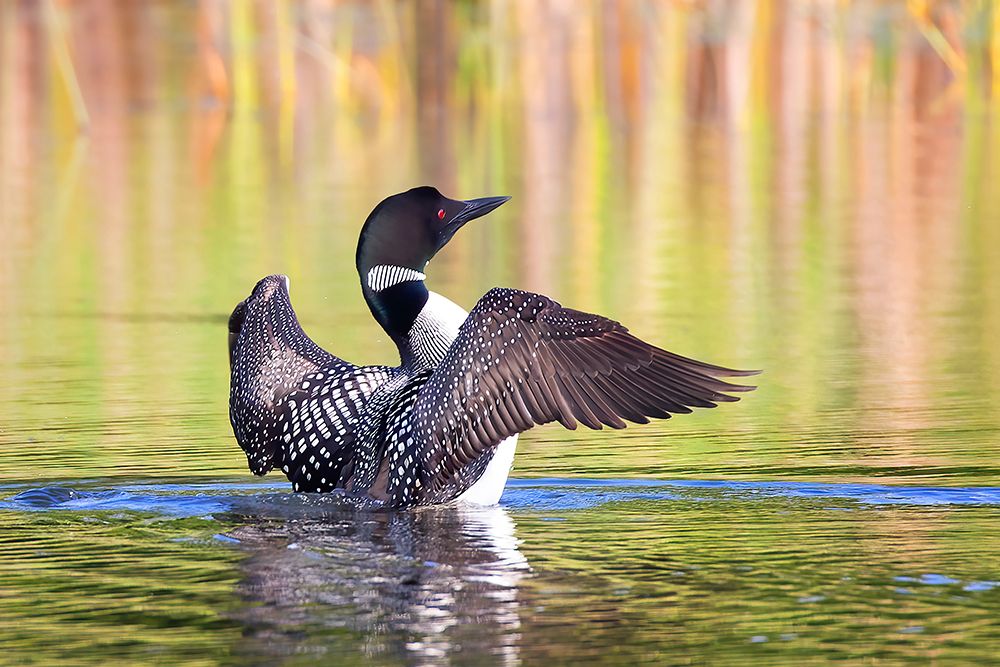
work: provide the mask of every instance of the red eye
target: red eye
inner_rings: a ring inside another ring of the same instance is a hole
[[[444,209],[440,209],[437,215],[439,219],[443,219],[445,216],[445,211]]]

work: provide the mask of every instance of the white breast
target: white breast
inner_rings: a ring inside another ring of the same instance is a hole
[[[465,310],[445,297],[430,291],[427,301],[415,320],[408,334],[408,348],[423,368],[435,368],[442,360],[457,336],[460,328],[469,314]]]

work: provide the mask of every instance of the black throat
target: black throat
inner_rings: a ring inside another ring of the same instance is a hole
[[[407,335],[428,299],[429,293],[423,281],[412,280],[402,282],[375,293],[368,285],[364,285],[363,292],[367,303],[374,317],[398,346],[404,362],[408,348]]]

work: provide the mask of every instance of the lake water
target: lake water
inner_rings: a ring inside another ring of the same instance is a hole
[[[928,12],[863,3],[668,6],[662,3],[358,4],[315,2],[267,5],[60,3],[55,14],[11,2],[0,7],[0,641],[0,663],[458,664],[799,664],[838,659],[859,663],[989,663],[1000,646],[1000,122],[990,91],[991,10],[931,4]],[[542,427],[522,435],[511,483],[496,509],[433,508],[398,514],[357,512],[332,497],[293,495],[281,477],[253,478],[229,429],[225,323],[231,309],[265,273],[286,272],[303,327],[323,346],[355,363],[393,363],[394,348],[371,319],[357,285],[353,253],[361,222],[382,196],[428,182],[454,197],[512,194],[510,203],[466,228],[428,268],[430,287],[468,308],[494,284],[525,288],[622,321],[638,336],[679,353],[734,367],[764,368],[759,389],[738,403],[616,433]]]

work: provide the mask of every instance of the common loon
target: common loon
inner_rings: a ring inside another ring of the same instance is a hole
[[[672,354],[632,336],[623,325],[604,317],[567,308],[543,295],[504,287],[487,291],[470,313],[425,286],[425,267],[463,225],[501,206],[508,196],[452,201],[426,185],[386,198],[370,213],[361,231],[355,259],[364,298],[376,320],[399,347],[400,366],[357,366],[325,352],[304,333],[290,303],[288,278],[280,275],[266,276],[234,310],[228,323],[231,376],[230,421],[253,474],[262,475],[279,466],[297,492],[328,492],[338,489],[393,509],[458,500],[487,505],[498,502],[512,465],[517,435],[537,424],[559,421],[564,427],[624,428],[627,421],[639,423],[739,399],[722,392],[745,392],[755,387],[724,382],[719,377],[756,374],[717,366]]]

